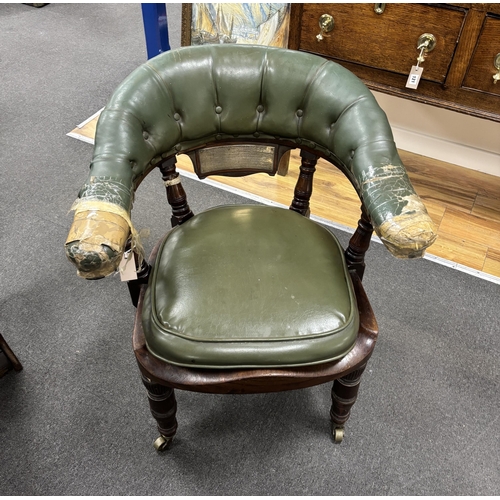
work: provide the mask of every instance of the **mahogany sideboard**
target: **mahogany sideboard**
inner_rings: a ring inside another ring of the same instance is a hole
[[[374,4],[310,3],[299,4],[292,3],[289,39],[289,48],[321,55],[338,62],[361,78],[370,89],[385,93],[495,121],[500,122],[500,27],[500,4],[425,4],[403,3]],[[422,52],[423,59],[418,66],[424,68],[417,89],[405,88],[412,66],[417,66],[417,58],[421,55],[418,39],[425,34],[434,36],[434,48],[428,52],[429,43]],[[320,17],[324,28],[320,28]]]

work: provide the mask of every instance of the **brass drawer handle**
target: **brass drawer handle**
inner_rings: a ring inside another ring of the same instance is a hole
[[[434,35],[429,33],[424,33],[418,38],[417,45],[417,50],[419,50],[419,55],[417,58],[417,62],[416,66],[412,66],[411,70],[408,77],[405,87],[412,89],[417,89],[423,72],[423,68],[419,65],[425,61],[424,53],[428,53],[434,49],[436,45],[436,39]]]
[[[498,70],[496,74],[493,76],[494,84],[496,84],[500,79],[500,53],[499,53],[495,56],[494,61],[494,65],[497,70]]]
[[[316,37],[317,41],[319,42],[323,40],[324,36],[330,36],[325,34],[328,33],[333,30],[334,24],[334,20],[332,16],[328,14],[323,14],[319,19],[319,25],[321,30],[320,32]]]
[[[435,49],[436,43],[436,39],[434,35],[429,33],[424,33],[418,38],[417,43],[417,50],[421,50],[419,56],[417,59],[417,66],[424,61],[424,52],[426,53],[430,52]]]

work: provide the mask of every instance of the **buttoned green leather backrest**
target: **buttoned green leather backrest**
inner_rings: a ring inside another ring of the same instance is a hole
[[[96,131],[95,146],[89,178],[80,194],[81,199],[108,201],[130,211],[134,189],[160,159],[203,145],[229,139],[283,139],[321,155],[342,169],[349,177],[367,210],[376,231],[390,250],[397,255],[418,255],[435,240],[432,225],[423,205],[413,189],[397,151],[388,121],[372,94],[358,78],[338,64],[307,53],[266,47],[231,45],[210,45],[183,48],[161,54],[139,67],[117,89],[101,114]]]

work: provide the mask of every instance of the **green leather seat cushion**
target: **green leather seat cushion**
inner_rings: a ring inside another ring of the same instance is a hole
[[[353,346],[358,332],[359,316],[351,281],[344,260],[342,248],[333,234],[318,224],[290,210],[266,206],[238,205],[214,208],[195,216],[169,233],[161,245],[145,298],[143,312],[143,326],[148,348],[153,355],[173,364],[205,368],[266,367],[299,366],[325,362],[343,357]]]

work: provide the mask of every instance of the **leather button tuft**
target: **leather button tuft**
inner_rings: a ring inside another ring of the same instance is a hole
[[[174,148],[176,151],[180,151],[181,150],[181,146],[182,145],[178,144],[174,146]]]
[[[300,110],[297,110],[296,114],[298,117],[302,117],[303,115],[303,110],[299,109]]]
[[[147,140],[149,139],[149,135],[148,132],[144,131],[143,132],[143,137],[146,141]]]
[[[218,114],[220,114],[222,111],[222,107],[218,106],[215,108],[215,112]]]
[[[260,133],[258,132],[256,132],[252,135],[257,138],[260,136]]]
[[[174,120],[179,121],[181,118],[181,116],[177,113],[176,112],[173,116]]]
[[[257,106],[257,110],[260,114],[261,113],[264,111],[264,107],[262,105],[258,105],[260,106]]]

